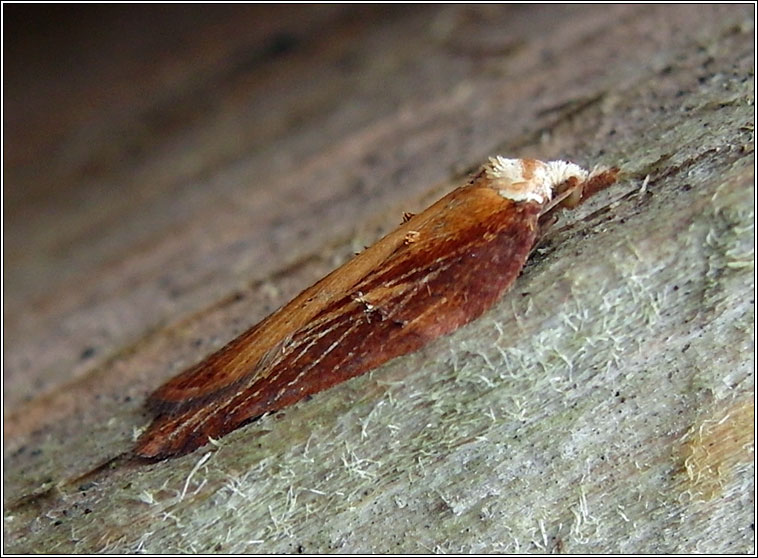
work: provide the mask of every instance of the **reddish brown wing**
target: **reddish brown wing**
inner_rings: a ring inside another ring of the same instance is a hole
[[[355,290],[356,285],[397,256],[405,246],[413,244],[411,252],[423,246],[457,234],[457,229],[465,228],[482,214],[486,214],[507,202],[490,188],[477,186],[477,180],[482,178],[481,174],[467,185],[452,192],[417,216],[405,220],[403,225],[303,292],[285,306],[198,364],[166,382],[149,399],[150,406],[159,411],[174,413],[207,401],[216,393],[231,388],[240,381],[249,381],[251,374],[262,375],[271,370],[266,361],[276,353],[275,349],[286,343],[294,333],[307,326],[325,309]]]
[[[515,204],[494,194],[482,193],[485,199],[473,204],[452,204],[441,219],[422,219],[424,214],[414,217],[403,227],[418,225],[413,242],[399,245],[383,264],[369,273],[350,290],[323,308],[306,324],[285,338],[243,377],[219,390],[186,404],[167,407],[137,442],[136,453],[144,457],[161,458],[187,453],[207,443],[209,437],[218,438],[260,415],[286,407],[302,398],[372,369],[394,357],[408,353],[478,317],[513,283],[524,264],[534,242],[541,205],[534,203]]]

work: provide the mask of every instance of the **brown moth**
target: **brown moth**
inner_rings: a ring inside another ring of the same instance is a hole
[[[206,359],[165,383],[149,397],[148,404],[158,415],[137,442],[134,453],[143,458],[161,459],[186,454],[264,414],[281,409],[298,400],[368,371],[396,357],[407,354],[477,318],[492,306],[515,281],[540,235],[559,207],[574,207],[589,196],[615,182],[619,169],[587,171],[570,162],[494,157],[466,183],[417,215],[406,214],[403,224]]]

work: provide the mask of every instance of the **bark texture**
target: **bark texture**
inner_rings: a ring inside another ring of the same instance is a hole
[[[754,6],[329,6],[37,6],[6,5],[4,297],[4,552],[489,552],[754,553]],[[416,212],[442,196],[491,154],[621,166],[622,180],[556,224],[510,293],[484,317],[421,350],[232,433],[211,454],[203,450],[176,460],[87,471],[127,449],[148,421],[143,400],[153,389],[252,325],[400,222],[404,211]]]

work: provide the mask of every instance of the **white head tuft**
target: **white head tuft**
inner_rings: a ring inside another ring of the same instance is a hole
[[[493,182],[492,186],[504,197],[518,202],[525,201],[533,201],[541,204],[551,199],[555,187],[571,178],[576,178],[580,181],[585,181],[588,176],[588,172],[575,164],[563,161],[544,162],[533,159],[509,159],[499,156],[489,158],[489,163],[484,167],[487,178]]]

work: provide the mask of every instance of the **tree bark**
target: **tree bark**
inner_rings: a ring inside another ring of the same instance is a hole
[[[9,37],[6,106],[4,437],[5,552],[387,552],[754,553],[754,14],[752,6],[445,6],[403,8],[295,6],[111,7],[56,14],[72,24]],[[172,461],[102,468],[84,479],[80,476],[129,448],[150,419],[141,405],[151,390],[247,328],[401,221],[403,211],[417,212],[465,179],[469,172],[493,154],[621,166],[622,180],[555,224],[511,291],[484,317],[412,354],[238,430],[213,446]],[[28,5],[6,7],[9,29],[41,19]]]

